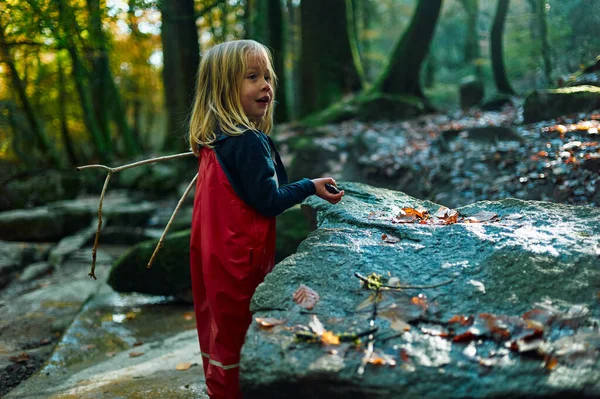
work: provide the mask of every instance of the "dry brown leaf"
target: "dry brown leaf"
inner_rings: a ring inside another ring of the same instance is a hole
[[[16,363],[22,363],[26,362],[30,359],[30,355],[26,352],[22,352],[17,356],[13,356],[9,357],[9,360]]]
[[[189,369],[190,368],[192,364],[189,362],[182,362],[178,364],[177,363],[176,370],[180,371],[184,371]]]
[[[256,323],[258,323],[260,328],[267,329],[269,329],[275,326],[285,323],[285,319],[265,318],[257,318],[259,317],[255,318]]]
[[[134,347],[140,346],[144,344],[142,341],[138,341],[134,343],[133,346]]]
[[[195,312],[185,312],[183,315],[184,319],[188,321],[189,321],[193,320],[195,316],[194,313]]]
[[[134,358],[134,357],[138,357],[144,355],[144,352],[130,352],[129,355],[129,357]]]
[[[313,309],[316,304],[320,298],[317,292],[303,284],[302,283],[293,295],[293,300],[299,305],[309,310]]]
[[[324,331],[322,335],[321,336],[321,340],[324,345],[339,345],[340,341],[339,336],[336,335],[332,332],[328,331]]]

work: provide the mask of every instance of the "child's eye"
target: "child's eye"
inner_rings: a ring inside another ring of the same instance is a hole
[[[252,74],[248,76],[248,79],[255,80],[257,79],[257,75],[256,74]]]
[[[269,76],[265,76],[265,80],[268,82],[272,81],[271,80],[271,77]]]

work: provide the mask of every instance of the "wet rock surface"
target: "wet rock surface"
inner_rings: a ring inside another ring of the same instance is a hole
[[[251,305],[255,317],[262,319],[252,324],[242,351],[242,386],[247,397],[365,397],[597,397],[600,393],[600,345],[598,289],[600,282],[600,209],[513,199],[479,202],[457,209],[460,216],[452,223],[436,216],[423,222],[406,223],[401,208],[425,208],[433,216],[441,206],[396,192],[358,184],[338,182],[347,195],[336,207],[314,198],[307,202],[316,212],[318,227],[301,245],[298,253],[282,261],[258,288]],[[320,299],[312,309],[303,308],[291,299],[301,283],[319,293]],[[384,285],[418,287],[379,291],[379,297],[355,276],[356,271],[362,276],[379,275]],[[359,334],[377,327],[370,353],[368,336],[362,336],[360,344],[344,342],[349,334]]]

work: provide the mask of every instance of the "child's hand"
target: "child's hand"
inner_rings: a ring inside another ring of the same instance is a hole
[[[339,193],[335,194],[328,191],[324,185],[329,184],[336,186],[336,181],[332,178],[319,178],[311,180],[315,184],[316,190],[316,195],[321,198],[333,204],[338,203],[344,195],[344,191],[342,189]]]

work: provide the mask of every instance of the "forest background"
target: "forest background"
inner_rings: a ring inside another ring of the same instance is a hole
[[[279,81],[276,123],[300,120],[341,100],[369,90],[387,91],[418,97],[433,109],[448,111],[458,109],[460,79],[474,77],[483,84],[486,99],[500,93],[523,94],[531,90],[558,86],[563,78],[593,61],[598,53],[600,3],[594,0],[553,1],[543,0],[484,1],[476,0],[417,1],[405,0],[217,0],[1,0],[0,5],[0,160],[5,168],[61,168],[95,162],[139,158],[149,154],[187,151],[186,123],[194,91],[196,70],[201,55],[215,43],[240,38],[254,38],[273,48]],[[506,80],[503,87],[495,77],[492,54],[494,30],[500,35],[500,60]],[[393,87],[393,80],[415,83]]]

